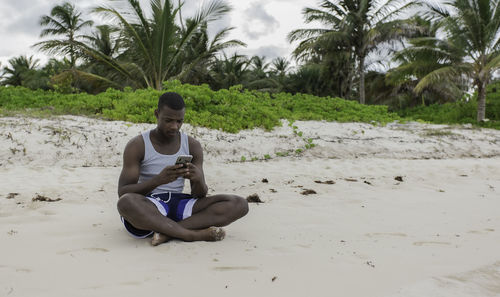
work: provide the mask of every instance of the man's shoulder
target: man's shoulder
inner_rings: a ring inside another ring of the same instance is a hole
[[[201,144],[198,140],[193,137],[188,135],[188,139],[189,149],[191,152],[195,151],[199,151],[203,149],[202,148]]]
[[[187,135],[188,139],[188,142],[190,146],[193,145],[201,145],[199,141],[193,137],[189,135]]]
[[[129,144],[131,144],[135,146],[140,145],[144,146],[144,140],[142,134],[140,134],[135,136],[129,140]]]
[[[135,153],[142,154],[144,153],[145,145],[144,140],[141,134],[140,134],[130,139],[125,148],[126,152],[127,150]]]

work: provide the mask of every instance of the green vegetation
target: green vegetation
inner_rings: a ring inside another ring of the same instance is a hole
[[[398,111],[398,114],[402,117],[411,120],[421,120],[438,124],[464,124],[468,123],[472,124],[476,124],[477,102],[477,96],[473,96],[469,101],[463,101],[441,104],[435,104],[428,106],[422,106]],[[480,126],[490,128],[500,129],[500,82],[497,82],[488,86],[486,98],[486,117],[488,121],[479,123]]]
[[[182,84],[178,81],[165,82],[164,88],[169,91],[177,92],[185,98],[187,107],[185,121],[193,125],[206,127],[235,133],[243,129],[251,129],[257,127],[261,127],[268,130],[281,124],[279,119],[298,120],[320,120],[346,122],[358,121],[363,122],[371,122],[383,124],[401,119],[396,113],[389,113],[386,106],[369,106],[338,98],[324,97],[302,94],[293,95],[286,93],[271,94],[255,91],[244,90],[239,86],[213,91],[207,85],[197,86]],[[77,114],[102,117],[106,119],[155,123],[154,112],[161,91],[151,89],[141,89],[133,91],[129,89],[122,91],[111,89],[96,95],[92,95],[84,93],[74,94],[62,94],[54,91],[32,90],[22,87],[0,87],[0,109],[10,111],[22,111],[27,109],[39,111],[47,110],[54,114]],[[304,139],[307,146],[311,148],[312,140]],[[295,132],[302,135],[300,131]]]
[[[185,120],[192,125],[208,127],[234,133],[244,129],[259,127],[269,130],[281,124],[280,119],[289,119],[294,134],[304,139],[304,149],[315,147],[312,140],[304,137],[302,132],[292,123],[297,120],[319,120],[345,122],[366,122],[384,124],[397,120],[408,121],[423,121],[439,124],[464,124],[468,123],[485,127],[500,129],[500,82],[489,85],[486,101],[487,112],[486,117],[490,120],[478,124],[475,119],[477,104],[475,95],[468,101],[422,106],[401,110],[396,113],[389,112],[387,107],[379,105],[373,106],[362,105],[356,102],[337,98],[315,96],[311,95],[282,93],[272,94],[255,91],[245,90],[240,86],[213,91],[207,85],[197,86],[171,81],[164,84],[166,90],[178,92],[186,99],[187,109]],[[127,88],[123,91],[109,89],[105,92],[94,95],[84,93],[72,94],[64,94],[49,90],[33,90],[23,87],[0,87],[0,114],[9,115],[21,112],[36,116],[59,114],[68,114],[92,116],[113,120],[155,123],[154,112],[160,91],[152,89],[142,89],[134,90]]]

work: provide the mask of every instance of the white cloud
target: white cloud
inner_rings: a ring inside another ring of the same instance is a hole
[[[238,0],[226,1],[233,7],[233,11],[223,19],[213,23],[209,28],[209,32],[215,32],[223,28],[231,26],[236,27],[227,39],[238,39],[248,44],[248,48],[237,48],[239,53],[250,55],[264,55],[271,59],[277,56],[288,56],[292,51],[295,45],[290,45],[286,39],[287,34],[292,30],[305,27],[301,12],[304,7],[316,5],[306,0],[281,0],[265,1],[261,0],[249,2]],[[49,14],[51,8],[64,1],[42,0],[0,0],[0,33],[2,46],[0,48],[0,60],[4,66],[9,58],[25,54],[41,58],[43,64],[47,59],[44,55],[31,48],[33,44],[40,41],[39,36],[41,29],[38,23],[41,16]],[[123,5],[118,1],[94,0],[72,0],[77,8],[83,12],[84,19],[91,19],[99,23],[103,22],[101,18],[89,15],[89,9],[98,5]],[[192,16],[199,7],[209,0],[186,0],[183,12],[183,17]],[[144,8],[149,11],[149,0],[139,0]],[[172,2],[177,4],[177,0]]]
[[[246,36],[252,40],[258,40],[261,36],[265,36],[274,33],[280,25],[278,21],[271,15],[266,11],[263,0],[256,2],[252,2],[248,8],[244,10],[244,21],[242,25],[242,29]]]

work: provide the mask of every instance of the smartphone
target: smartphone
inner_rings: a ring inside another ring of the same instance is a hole
[[[186,163],[192,162],[191,161],[193,157],[192,155],[179,155],[177,158],[175,165],[176,164],[183,164],[183,167],[186,167]]]

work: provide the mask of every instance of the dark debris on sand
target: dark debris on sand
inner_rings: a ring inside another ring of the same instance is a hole
[[[335,184],[335,181],[331,180],[322,181],[318,180],[314,181],[315,183],[322,184],[328,184],[332,185],[330,184]]]
[[[32,199],[33,203],[34,201],[51,202],[56,202],[62,200],[61,198],[55,198],[55,199],[38,194],[37,195],[37,196],[33,198]]]
[[[310,189],[305,189],[300,193],[303,195],[317,194],[318,193],[314,190]]]
[[[19,195],[19,193],[9,193],[6,197],[6,199],[12,199]]]
[[[394,178],[396,181],[403,182],[403,177],[401,176],[397,176]]]
[[[249,203],[263,203],[263,202],[260,198],[258,194],[254,193],[254,194],[248,196],[246,199]]]

